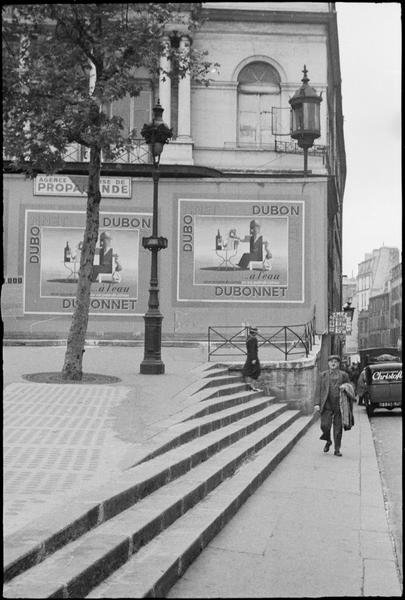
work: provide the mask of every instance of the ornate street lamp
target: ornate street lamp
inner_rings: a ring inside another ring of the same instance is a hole
[[[352,325],[353,317],[355,309],[355,308],[351,306],[351,300],[347,300],[346,304],[343,307],[343,311],[345,315],[346,319],[346,333],[350,334]]]
[[[317,95],[316,90],[312,87],[308,85],[309,79],[307,76],[307,70],[305,64],[303,70],[304,76],[302,80],[303,85],[296,91],[293,97],[288,100],[291,106],[291,115],[290,134],[292,138],[297,140],[298,146],[304,149],[304,175],[307,176],[308,148],[312,147],[315,139],[320,137],[320,105],[322,97]]]
[[[159,250],[167,248],[168,241],[166,237],[158,236],[158,190],[160,157],[164,146],[172,136],[172,130],[162,120],[163,109],[158,100],[153,110],[153,118],[152,122],[143,126],[141,134],[149,146],[153,163],[152,177],[153,181],[153,215],[152,236],[142,238],[142,246],[151,251],[151,273],[149,293],[148,310],[144,316],[145,324],[144,358],[140,366],[140,374],[164,374],[165,367],[161,359],[161,324],[163,317],[159,310],[158,265],[157,259]]]

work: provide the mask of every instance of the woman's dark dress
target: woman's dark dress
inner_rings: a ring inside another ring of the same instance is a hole
[[[247,269],[250,261],[259,261],[263,260],[263,237],[261,236],[255,240],[253,236],[251,236],[250,243],[250,253],[244,253],[239,261],[238,266],[243,269]]]
[[[246,342],[247,354],[247,358],[243,368],[242,373],[244,377],[249,377],[255,380],[259,377],[261,370],[260,363],[258,357],[258,342],[255,336],[249,336]],[[255,360],[255,364],[251,363]]]

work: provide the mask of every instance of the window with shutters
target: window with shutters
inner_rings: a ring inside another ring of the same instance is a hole
[[[134,128],[136,131],[136,137],[141,139],[141,131],[144,124],[151,121],[152,97],[152,90],[142,90],[138,96],[131,98],[128,94],[123,98],[112,103],[109,108],[109,116],[117,116],[122,118],[124,127],[123,131],[123,135],[128,135]]]
[[[274,138],[272,124],[272,108],[280,105],[280,77],[277,71],[268,63],[257,61],[245,66],[240,72],[238,78],[238,145],[255,146],[261,147],[274,143]]]

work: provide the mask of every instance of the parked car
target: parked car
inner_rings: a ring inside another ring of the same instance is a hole
[[[383,354],[378,356],[373,357],[360,374],[358,382],[357,391],[359,398],[359,404],[365,404],[367,413],[370,417],[377,408],[383,408],[391,410],[397,407],[402,407],[402,362],[399,357],[389,354]]]

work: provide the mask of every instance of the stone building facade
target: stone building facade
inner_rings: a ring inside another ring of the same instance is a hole
[[[401,334],[402,316],[402,265],[398,248],[383,246],[365,255],[365,259],[359,265],[357,278],[356,301],[358,309],[358,349],[381,347],[396,347]]]
[[[111,106],[111,113],[122,116],[129,130],[151,120],[151,110],[158,98],[164,108],[163,119],[174,129],[175,137],[163,150],[159,188],[159,234],[169,238],[168,248],[159,252],[159,283],[163,338],[206,339],[208,326],[253,323],[260,325],[307,323],[316,311],[316,330],[328,340],[328,315],[342,307],[341,283],[342,209],[346,170],[337,25],[335,3],[313,2],[203,2],[206,21],[192,39],[185,31],[177,32],[177,41],[186,53],[191,44],[208,51],[208,60],[219,63],[208,87],[197,85],[188,76],[176,82],[166,77],[156,82],[144,70],[137,73],[144,86],[140,96]],[[33,181],[6,170],[4,177],[4,248],[5,282],[2,298],[5,337],[66,338],[73,306],[85,212],[86,151],[78,146],[70,147],[65,168],[55,176],[39,175]],[[152,234],[152,181],[147,148],[140,140],[136,149],[113,163],[103,163],[100,232],[109,239],[117,263],[110,272],[98,275],[93,282],[88,338],[142,339],[149,290],[150,254],[142,246],[142,237]],[[309,152],[307,175],[303,171],[303,152],[290,137],[289,99],[300,86],[305,64],[311,84],[321,96],[321,136]],[[248,260],[253,229],[262,243],[259,260]],[[170,65],[162,57],[162,67],[170,72]],[[167,43],[173,43],[172,32],[168,32]]]

